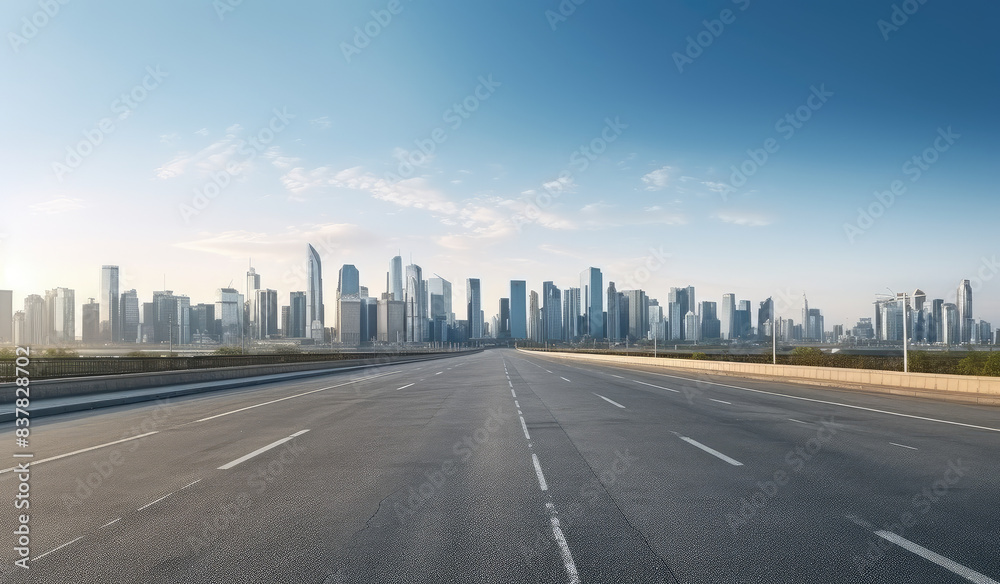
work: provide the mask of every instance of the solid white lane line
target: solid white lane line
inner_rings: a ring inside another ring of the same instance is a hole
[[[594,395],[606,401],[611,404],[620,408],[625,409],[625,406],[622,405],[602,395],[594,393]]]
[[[688,437],[680,436],[681,439],[690,444],[734,466],[742,466],[742,463],[705,445],[698,442]]]
[[[711,400],[709,401],[712,401],[729,405],[732,405],[731,402],[716,399],[712,398],[708,398]]]
[[[411,383],[398,388],[397,387],[397,391],[400,390],[407,388],[415,384],[416,383]]]
[[[394,373],[383,373],[377,375],[361,378],[343,383],[301,393],[241,408],[227,412],[211,416],[197,420],[190,423],[197,423],[206,421],[236,413],[259,407],[272,404],[291,399],[351,384],[393,374]]]
[[[520,420],[524,434],[527,440],[531,440],[528,430],[526,426],[526,423],[523,417],[520,417]]]
[[[183,490],[196,484],[202,480],[203,479],[198,479],[181,488],[180,490]]]
[[[560,377],[565,381],[570,382],[570,380],[564,377]]]
[[[141,507],[136,511],[141,511],[159,502],[164,500],[174,494],[176,491],[167,494],[160,498],[147,504],[142,507]]]
[[[671,375],[651,372],[643,372],[649,374],[691,381],[697,383],[703,383],[745,391],[785,398],[837,406],[841,407],[921,420],[995,432],[1000,432],[1000,428],[996,428],[939,419],[878,409],[831,401],[784,394],[763,390],[742,387],[715,382],[693,379]]]
[[[580,579],[579,574],[564,534],[561,529],[559,520],[553,504],[549,502],[545,504],[549,512],[550,520],[553,536],[559,547],[560,551],[569,580],[569,584],[580,584]]]
[[[918,448],[901,444],[890,442],[888,443],[895,446],[896,446],[914,450],[918,450]]]
[[[532,455],[532,459],[541,491],[547,491],[548,487],[541,468],[537,455],[533,453]]]
[[[788,418],[788,420],[792,421],[797,423],[804,424],[808,425],[808,423],[796,419]]]
[[[962,565],[908,540],[890,531],[880,530],[875,532],[878,536],[899,546],[977,584],[999,584],[995,580]]]
[[[61,545],[32,559],[32,562],[36,561],[50,554],[76,542],[83,538],[82,536]]]
[[[674,389],[660,386],[636,380],[632,380],[635,382],[644,385],[673,392],[678,393],[680,393],[679,390]]]
[[[124,442],[138,439],[158,433],[158,431],[153,431],[147,433],[95,446],[82,449],[36,461],[31,461],[30,466],[34,466],[45,462],[52,461],[71,456],[117,444]],[[0,470],[0,474],[14,471],[18,467],[13,467]]]
[[[104,529],[102,528],[108,527],[121,520],[122,518],[120,517],[107,523],[101,526],[99,529]]]
[[[309,431],[309,428],[295,433],[287,437],[260,448],[252,452],[222,466],[218,467],[218,470],[227,470],[260,454],[274,448],[291,440],[298,436],[303,434]]]

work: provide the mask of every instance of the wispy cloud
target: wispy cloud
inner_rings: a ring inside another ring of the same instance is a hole
[[[736,225],[754,227],[760,227],[769,225],[773,222],[769,218],[757,213],[728,210],[717,212],[713,217],[724,222]]]
[[[330,128],[333,125],[328,116],[323,116],[310,120],[310,124],[314,127],[321,130],[325,130]]]
[[[83,200],[78,198],[61,197],[27,206],[31,212],[38,214],[56,214],[70,212],[79,209],[84,208]]]
[[[648,173],[641,178],[642,182],[646,185],[646,190],[654,191],[661,190],[666,187],[674,169],[668,166],[664,166]]]

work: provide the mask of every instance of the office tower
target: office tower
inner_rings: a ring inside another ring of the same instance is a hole
[[[723,294],[719,319],[720,320],[721,336],[722,340],[733,340],[735,337],[735,295],[731,293]]]
[[[152,296],[153,312],[152,316],[153,336],[147,341],[154,343],[178,343],[176,328],[177,303],[172,291],[154,291]]]
[[[12,317],[12,327],[13,343],[16,345],[27,345],[26,338],[26,322],[25,313],[19,310],[14,313]]]
[[[32,294],[25,298],[24,303],[24,310],[23,341],[17,344],[40,345],[46,343],[48,320],[46,317],[45,302],[44,298],[36,294]]]
[[[875,315],[875,335],[878,340],[894,342],[903,342],[904,316],[905,311],[903,298],[901,296],[896,298],[878,300],[875,304],[876,308]]]
[[[245,298],[249,304],[248,311],[249,326],[247,330],[248,336],[253,339],[264,338],[260,332],[258,298],[258,291],[260,288],[260,275],[256,273],[254,267],[249,267],[247,274],[247,282],[245,290]]]
[[[734,336],[738,339],[745,339],[750,337],[752,333],[751,308],[751,302],[748,300],[740,300],[734,315]]]
[[[972,292],[970,281],[966,279],[960,282],[957,292],[957,306],[961,338],[963,343],[971,342],[973,335],[974,322],[973,315]]]
[[[686,328],[686,314],[696,308],[694,286],[689,286],[684,288],[671,288],[668,294],[668,308],[670,316],[671,330],[671,339],[676,340],[695,340],[692,338],[688,338]]]
[[[604,339],[603,320],[603,277],[599,268],[590,267],[580,273],[580,304],[581,314],[583,318],[581,335],[588,335],[595,339]]]
[[[931,303],[931,323],[928,324],[928,334],[929,342],[939,343],[943,341],[944,334],[943,329],[943,311],[944,299],[934,299]]]
[[[139,341],[140,323],[140,311],[139,302],[136,290],[132,289],[122,293],[120,297],[120,316],[122,335],[122,342],[127,343],[135,343]]]
[[[307,336],[306,297],[306,292],[301,291],[290,292],[289,299],[289,318],[290,322],[287,328],[287,335],[292,338],[304,338]]]
[[[527,339],[526,284],[525,280],[510,280],[510,336],[514,339]]]
[[[824,340],[824,320],[820,310],[815,308],[809,310],[809,319],[808,323],[809,335],[809,339],[821,342]],[[903,331],[900,330],[900,341],[902,338]],[[901,315],[899,319],[901,320],[906,317]]]
[[[978,326],[978,337],[976,340],[978,344],[987,345],[991,344],[992,340],[992,328],[991,323],[984,321],[979,321]]]
[[[397,255],[391,259],[389,275],[389,291],[392,296],[389,300],[400,301],[404,301],[403,288],[403,280],[402,257]]]
[[[183,345],[190,344],[192,339],[191,335],[190,320],[190,300],[188,296],[182,295],[176,295],[174,299],[176,310],[173,321],[175,323],[174,328],[174,343]]]
[[[276,290],[268,289],[260,289],[255,292],[257,297],[255,304],[257,312],[255,320],[257,329],[258,338],[263,339],[276,338],[280,335],[278,327],[278,294]]]
[[[0,344],[7,344],[13,342],[13,294],[12,290],[0,290]]]
[[[210,304],[200,303],[190,308],[190,328],[193,343],[200,344],[216,340],[215,323],[215,304]]]
[[[700,326],[699,316],[690,310],[685,317],[685,333],[686,335],[685,340],[697,342],[699,340]]]
[[[215,315],[219,322],[219,330],[220,342],[227,345],[242,344],[243,326],[243,295],[233,288],[221,288],[216,291]],[[154,342],[151,338],[148,342]]]
[[[427,284],[429,293],[441,295],[443,303],[443,314],[448,325],[453,325],[455,319],[455,315],[453,309],[453,301],[452,286],[451,282],[435,274],[435,276],[427,280]],[[442,315],[432,315],[432,319]]]
[[[808,322],[809,324],[809,311],[807,298],[805,293],[803,293],[802,315],[803,335],[803,340],[810,340]]]
[[[404,341],[405,315],[405,304],[403,300],[395,300],[393,292],[388,292],[378,301],[377,308],[378,312],[377,323],[377,334],[379,342],[390,343],[399,343]]]
[[[580,288],[568,288],[565,292],[563,302],[563,341],[572,342],[582,335],[581,330],[581,319],[580,314],[581,292]]]
[[[86,344],[92,344],[100,342],[100,304],[94,298],[90,298],[87,304],[82,305],[82,342]]]
[[[354,265],[348,264],[343,265],[338,274],[338,282],[337,293],[338,297],[349,296],[360,296],[360,277],[358,269]]]
[[[316,343],[323,343],[325,339],[325,325],[322,280],[322,264],[319,254],[311,244],[307,244],[307,260],[308,264],[307,277],[306,306],[306,337],[313,339]]]
[[[926,300],[926,295],[922,290],[916,289],[911,297],[911,318],[909,330],[910,338],[916,342],[926,342],[927,338],[927,332],[928,312],[925,308]]]
[[[478,339],[484,337],[483,328],[484,321],[482,316],[481,297],[481,286],[480,279],[476,278],[469,278],[466,283],[467,293],[467,316],[470,339]]]
[[[668,301],[668,340],[683,340],[684,318],[684,313],[681,312],[682,308],[682,304],[678,301],[671,301]],[[677,296],[672,291],[668,297],[672,296],[676,298]]]
[[[952,303],[945,303],[942,307],[942,335],[941,342],[947,345],[959,345],[962,343],[961,334],[961,322],[959,316],[959,310],[957,305]]]
[[[116,343],[120,341],[120,334],[121,330],[119,306],[119,267],[112,265],[103,265],[101,273],[100,291],[101,317],[101,330],[102,340],[107,343]]]
[[[632,342],[647,338],[648,329],[648,305],[644,291],[640,290],[627,290],[622,292],[628,304],[628,324],[627,335]]]
[[[926,295],[921,289],[917,289],[913,292],[912,299],[912,305],[914,310],[922,310],[926,302]]]
[[[720,339],[723,330],[721,319],[718,318],[718,306],[716,302],[708,301],[702,301],[699,308],[700,316],[700,339],[707,341]]]
[[[337,320],[336,325],[338,342],[346,345],[355,346],[360,345],[362,338],[362,303],[360,293],[359,272],[355,266],[350,264],[344,264],[338,273],[338,282],[336,291]]]
[[[609,282],[607,290],[607,337],[610,341],[617,342],[622,340],[621,331],[622,327],[621,318],[621,304],[619,300],[619,295],[614,282]]]
[[[405,329],[404,333],[406,342],[424,342],[427,331],[426,322],[427,318],[426,305],[426,283],[422,276],[422,270],[420,266],[412,264],[406,266],[403,292],[405,305]]]
[[[773,333],[773,325],[775,321],[774,306],[772,298],[768,297],[766,300],[759,303],[758,316],[758,337],[770,337]]]
[[[365,295],[361,297],[361,310],[362,314],[361,331],[361,342],[363,345],[370,344],[377,341],[378,335],[378,302],[376,298]]]
[[[661,342],[666,340],[666,332],[665,321],[663,317],[663,309],[656,300],[649,299],[648,308],[648,337],[651,341],[654,339]]]
[[[563,339],[563,316],[561,292],[559,288],[555,286],[552,281],[543,282],[542,305],[542,317],[543,339],[546,341],[558,341]]]
[[[510,299],[506,298],[501,298],[499,302],[499,314],[496,328],[496,338],[501,339],[511,338],[510,317]]]
[[[46,299],[47,303],[46,310],[47,330],[50,344],[61,344],[72,343],[76,341],[75,328],[75,290],[64,288],[57,288],[46,292]]]
[[[290,305],[281,306],[280,317],[281,321],[280,325],[281,329],[281,334],[283,338],[291,338],[290,332],[291,320],[291,309]]]
[[[539,294],[533,290],[529,293],[528,338],[532,341],[538,343],[544,342],[543,336],[542,317]]]

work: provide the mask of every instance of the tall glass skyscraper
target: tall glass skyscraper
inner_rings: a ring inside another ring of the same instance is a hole
[[[478,339],[483,337],[483,324],[481,300],[481,287],[480,279],[476,278],[469,278],[466,283],[467,293],[467,308],[468,330],[470,339]]]
[[[722,296],[721,313],[719,317],[720,323],[721,338],[725,340],[731,340],[734,338],[735,322],[735,295],[731,293],[727,293]]]
[[[592,338],[599,339],[604,338],[603,294],[604,295],[602,272],[599,268],[590,267],[581,272],[580,278],[581,308],[583,319],[583,329],[582,334],[589,334]]]
[[[543,282],[542,307],[542,320],[543,336],[544,340],[557,341],[563,339],[562,304],[560,289],[554,285],[552,281]]]
[[[307,260],[308,264],[306,300],[306,316],[307,336],[317,342],[322,343],[325,339],[324,322],[324,312],[322,282],[322,266],[319,254],[311,244],[307,244]]]
[[[405,303],[405,328],[406,342],[425,342],[427,312],[427,301],[426,284],[422,276],[422,268],[416,264],[406,265],[405,274],[404,299]]]
[[[403,281],[402,258],[398,255],[393,257],[390,263],[389,284],[389,291],[392,295],[390,300],[400,301],[404,301],[403,290]]]
[[[121,329],[119,305],[119,267],[114,265],[104,265],[101,272],[100,295],[100,314],[101,322],[100,327],[101,337],[104,342],[113,343],[119,342],[121,338]]]
[[[523,280],[511,280],[510,285],[510,336],[514,339],[527,339],[526,282]]]
[[[973,342],[973,330],[975,327],[975,322],[973,316],[972,291],[970,281],[966,279],[961,281],[958,287],[956,303],[960,328],[961,342],[966,343]]]

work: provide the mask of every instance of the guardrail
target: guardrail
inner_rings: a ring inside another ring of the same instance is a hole
[[[59,378],[160,372],[249,366],[334,361],[353,359],[370,359],[388,356],[443,354],[448,351],[402,351],[398,352],[361,352],[305,353],[247,355],[210,355],[179,357],[78,357],[55,358],[31,357],[31,379],[55,379]],[[15,360],[0,360],[0,382],[9,382],[15,379]]]

